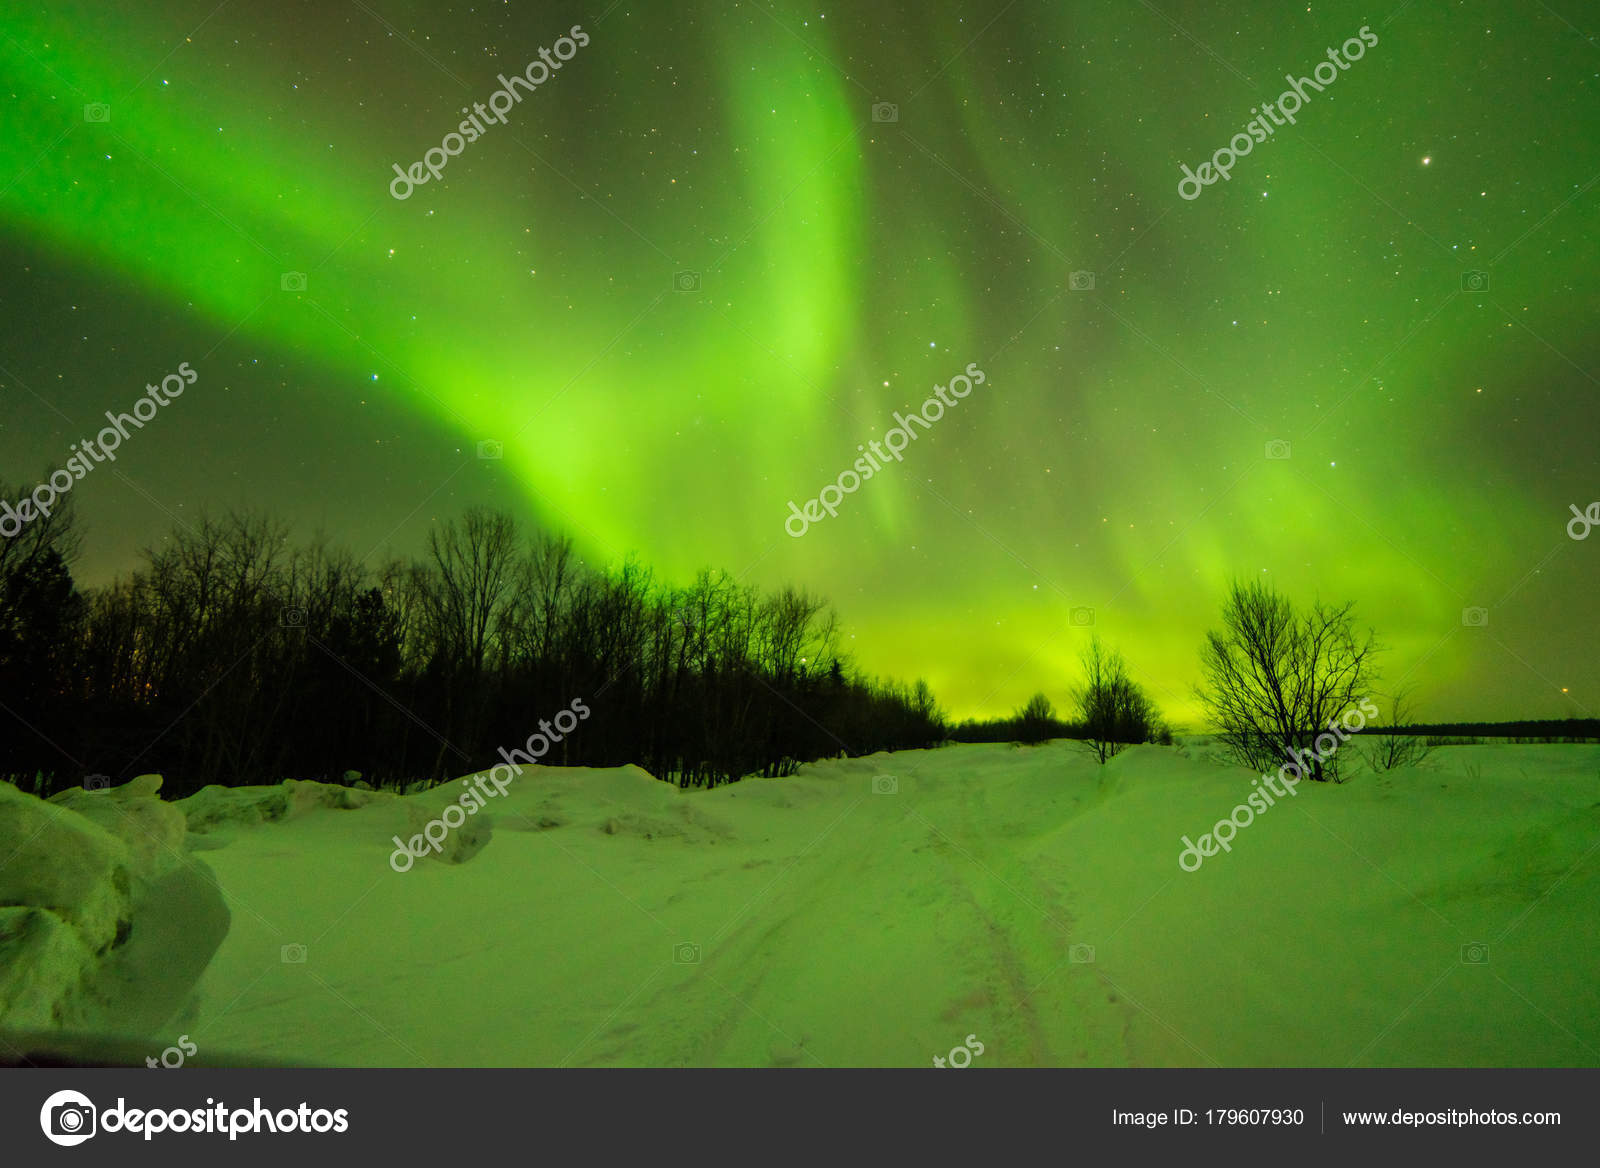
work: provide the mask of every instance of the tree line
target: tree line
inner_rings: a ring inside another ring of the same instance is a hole
[[[1172,733],[1145,690],[1135,681],[1124,656],[1097,636],[1092,636],[1080,654],[1081,680],[1071,689],[1071,705],[1068,718],[1062,719],[1045,693],[1036,693],[1009,717],[989,720],[970,720],[953,727],[951,738],[963,742],[1012,742],[1022,745],[1034,745],[1058,738],[1078,739],[1101,765],[1130,745],[1148,743],[1172,745]]]
[[[0,540],[0,770],[45,793],[98,773],[122,778],[159,770],[176,796],[208,784],[274,783],[286,777],[337,779],[355,770],[379,786],[449,778],[487,768],[543,718],[581,698],[593,715],[547,759],[554,765],[618,766],[630,762],[681,786],[713,786],[751,775],[782,776],[817,758],[965,742],[1081,739],[1101,764],[1132,743],[1171,743],[1170,732],[1121,655],[1094,636],[1085,647],[1066,719],[1039,693],[1008,718],[949,727],[925,682],[909,686],[861,675],[840,653],[838,619],[824,600],[792,587],[765,593],[719,572],[703,571],[686,587],[667,587],[633,559],[612,570],[585,565],[567,538],[524,532],[509,514],[477,508],[432,529],[421,557],[369,566],[322,538],[293,544],[283,523],[245,511],[179,525],[129,574],[102,588],[79,589],[70,570],[83,542],[70,501]],[[1345,758],[1336,747],[1378,713],[1375,635],[1358,631],[1351,604],[1296,606],[1264,582],[1236,582],[1201,649],[1199,699],[1233,761],[1263,771],[1290,764],[1314,781],[1339,781]],[[1366,760],[1377,770],[1416,764],[1427,750],[1401,691],[1382,700],[1384,726]],[[1593,731],[1588,723],[1507,725],[1532,730]]]
[[[369,566],[322,538],[293,542],[284,523],[245,511],[178,525],[130,573],[101,588],[79,588],[70,570],[82,540],[69,503],[0,543],[0,767],[45,794],[101,773],[119,782],[141,772],[163,773],[166,792],[179,797],[207,784],[275,783],[286,777],[332,780],[359,771],[374,786],[440,780],[486,768],[554,712],[581,697],[593,715],[546,758],[553,765],[615,766],[630,763],[683,786],[710,786],[752,775],[781,776],[816,758],[939,745],[948,734],[927,684],[905,685],[864,676],[840,653],[837,617],[825,601],[797,588],[763,592],[719,572],[703,571],[686,587],[668,587],[633,559],[612,570],[588,566],[564,537],[527,533],[506,513],[477,508],[433,528],[421,557]]]

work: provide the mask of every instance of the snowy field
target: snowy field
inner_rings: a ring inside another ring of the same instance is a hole
[[[1419,768],[1329,786],[1301,783],[1193,873],[1180,869],[1181,836],[1199,839],[1249,794],[1252,774],[1219,764],[1196,739],[1177,748],[1138,747],[1098,768],[1075,744],[966,746],[807,765],[797,776],[684,793],[637,770],[528,769],[451,837],[445,853],[397,874],[390,853],[456,796],[458,784],[406,797],[305,784],[200,793],[178,814],[139,784],[44,805],[7,787],[1,794],[0,911],[0,1016],[13,1031],[59,1026],[124,1036],[158,1054],[187,1035],[199,1066],[241,1059],[350,1066],[928,1066],[973,1036],[973,1066],[1600,1066],[1600,746],[1490,744],[1440,749]]]

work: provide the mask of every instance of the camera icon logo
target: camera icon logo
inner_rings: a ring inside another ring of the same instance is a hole
[[[1069,962],[1076,964],[1091,964],[1095,962],[1095,946],[1080,943],[1072,945],[1069,949]]]
[[[1484,292],[1490,288],[1489,272],[1478,270],[1471,270],[1463,273],[1461,277],[1461,290],[1465,292]]]
[[[287,607],[281,612],[280,623],[281,627],[288,628],[303,628],[306,624],[306,614],[304,609],[297,607]]]
[[[41,1107],[40,1118],[41,1129],[48,1140],[60,1146],[76,1146],[93,1137],[97,1131],[97,1108],[87,1097],[76,1091],[62,1090],[50,1095]]]
[[[701,288],[701,277],[699,272],[685,270],[674,274],[673,285],[675,290],[681,292],[698,292]]]
[[[1482,607],[1469,607],[1462,610],[1462,625],[1469,627],[1486,627],[1489,622],[1489,613],[1487,609]]]
[[[1092,626],[1095,622],[1095,612],[1093,608],[1084,606],[1072,608],[1070,614],[1070,624],[1076,627],[1083,627]]]
[[[675,964],[699,964],[701,959],[701,946],[695,943],[681,942],[673,947],[673,959]]]
[[[499,460],[503,458],[503,443],[497,440],[484,440],[477,443],[477,457],[481,460]]]
[[[1095,289],[1095,274],[1089,271],[1080,270],[1069,273],[1069,289],[1073,291],[1089,291]]]
[[[111,115],[110,105],[104,103],[89,103],[84,106],[84,121],[90,123],[104,123],[109,122]]]
[[[1461,963],[1471,965],[1489,964],[1489,946],[1484,943],[1470,943],[1462,946],[1460,952]]]
[[[280,952],[281,962],[285,964],[306,964],[308,953],[306,945],[299,943],[292,943],[282,946]]]
[[[872,777],[871,786],[873,795],[893,795],[898,793],[898,782],[896,777],[888,775],[880,775]]]
[[[294,271],[283,273],[280,278],[280,287],[284,292],[301,293],[306,292],[308,283],[306,273]]]
[[[83,781],[83,789],[90,791],[107,790],[111,784],[109,776],[102,774],[93,774],[85,777]]]
[[[1265,457],[1270,460],[1288,460],[1291,456],[1291,444],[1286,440],[1273,440],[1266,443],[1265,450]]]
[[[898,105],[886,102],[876,102],[871,107],[871,120],[875,123],[897,123],[899,119]]]

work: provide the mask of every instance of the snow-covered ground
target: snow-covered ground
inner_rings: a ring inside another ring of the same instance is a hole
[[[196,1064],[239,1058],[356,1066],[929,1066],[971,1036],[984,1048],[971,1065],[1600,1065],[1600,746],[1446,747],[1418,768],[1327,787],[1303,782],[1192,874],[1179,868],[1180,836],[1197,839],[1250,793],[1252,774],[1218,764],[1203,744],[1133,749],[1099,768],[1070,742],[1034,748],[976,745],[811,764],[794,777],[684,793],[639,771],[530,767],[461,830],[454,862],[429,857],[401,875],[390,866],[394,835],[409,836],[457,795],[459,784],[403,798],[303,784],[203,794],[188,803],[187,865],[148,877],[127,941],[111,950],[117,988],[87,994],[80,1027],[129,1030],[155,1053],[188,1035]],[[217,889],[231,916],[218,946]]]

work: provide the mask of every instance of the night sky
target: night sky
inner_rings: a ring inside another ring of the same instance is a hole
[[[953,715],[1003,713],[1041,689],[1064,705],[1082,644],[1095,631],[1120,648],[1168,716],[1192,723],[1198,647],[1231,579],[1268,578],[1299,601],[1350,599],[1387,644],[1386,676],[1410,681],[1426,719],[1595,716],[1600,707],[1599,539],[1572,540],[1566,525],[1600,496],[1595,204],[1600,172],[1600,12],[1575,0],[1383,4],[962,2],[445,4],[366,0],[85,3],[10,3],[0,21],[0,476],[33,484],[184,361],[199,380],[72,490],[90,537],[77,575],[92,585],[135,567],[138,550],[204,510],[249,504],[379,559],[417,553],[430,525],[486,503],[574,537],[590,562],[616,564],[631,551],[674,584],[711,565],[765,587],[801,584],[835,601],[863,668],[928,681]],[[987,379],[799,539],[784,519],[970,363]],[[1196,199],[1180,197],[1178,181],[1365,25],[1378,41]],[[389,183],[576,24],[589,42],[403,201]]]

